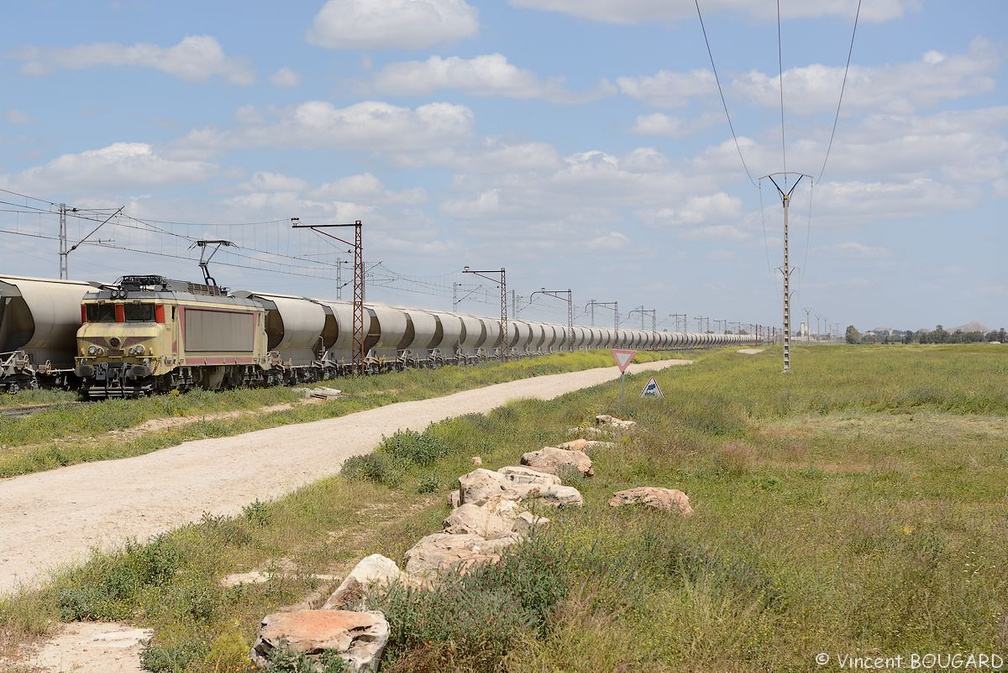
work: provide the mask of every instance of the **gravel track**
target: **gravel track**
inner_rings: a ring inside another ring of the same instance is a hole
[[[232,437],[193,441],[133,458],[82,464],[0,481],[0,596],[38,585],[57,567],[85,561],[93,549],[110,550],[130,538],[143,539],[200,519],[204,513],[230,515],[254,500],[272,500],[338,471],[346,458],[373,450],[384,437],[405,429],[421,431],[431,423],[473,412],[484,413],[513,400],[527,398],[548,399],[618,378],[618,369],[611,367],[520,380],[426,400],[398,403],[338,418],[267,429]],[[628,373],[658,370],[688,361],[668,360],[631,365]]]

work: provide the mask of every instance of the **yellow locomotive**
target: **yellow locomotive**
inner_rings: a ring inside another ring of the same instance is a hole
[[[223,288],[169,279],[154,275],[123,276],[117,284],[86,294],[81,303],[81,324],[76,340],[75,372],[84,382],[81,391],[82,398],[132,397],[197,387],[215,389],[261,385],[275,383],[267,346],[266,309],[254,300],[229,296]]]

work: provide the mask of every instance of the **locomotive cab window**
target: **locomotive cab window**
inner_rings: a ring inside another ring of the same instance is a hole
[[[139,303],[137,304],[126,304],[124,310],[126,322],[155,322],[155,305],[150,303]]]
[[[88,322],[116,322],[114,305],[110,303],[101,303],[99,304],[86,304],[86,314]]]

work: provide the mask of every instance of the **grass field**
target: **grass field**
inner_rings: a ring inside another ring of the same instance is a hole
[[[1008,655],[1008,346],[796,346],[790,374],[782,374],[779,349],[752,356],[725,350],[698,354],[694,364],[655,374],[665,399],[636,398],[648,375],[631,378],[621,405],[618,381],[548,402],[530,401],[433,425],[422,437],[422,449],[385,444],[377,453],[379,468],[319,482],[277,502],[255,503],[233,519],[215,518],[101,558],[58,578],[45,589],[0,603],[0,642],[6,651],[63,619],[115,619],[152,627],[156,634],[144,658],[150,671],[242,671],[261,616],[321,588],[313,573],[343,573],[364,555],[379,552],[395,559],[446,516],[445,496],[476,454],[491,468],[516,462],[522,452],[568,439],[566,430],[602,412],[636,419],[639,428],[612,449],[594,450],[595,478],[571,481],[585,494],[586,508],[551,513],[554,524],[495,567],[448,583],[437,593],[392,591],[380,599],[394,630],[382,671],[840,671],[842,657],[902,657],[963,654]],[[690,519],[677,519],[638,509],[611,510],[605,502],[617,490],[642,484],[684,489],[696,509]],[[220,577],[256,568],[276,572],[271,583],[222,589]]]
[[[607,351],[581,351],[497,363],[489,362],[470,367],[448,366],[436,370],[410,370],[373,377],[336,379],[320,384],[344,390],[344,398],[317,405],[298,405],[303,398],[290,388],[280,387],[213,392],[196,390],[183,395],[166,395],[131,400],[119,399],[77,404],[75,393],[56,391],[23,391],[17,395],[0,395],[0,410],[21,405],[48,404],[53,406],[23,418],[0,417],[0,479],[85,462],[122,458],[142,454],[193,439],[229,436],[264,428],[335,417],[391,403],[435,397],[467,389],[529,377],[610,366],[613,358]],[[122,432],[159,419],[186,419],[193,422],[166,423],[151,432]],[[637,362],[667,358],[669,354],[639,353]],[[264,407],[276,409],[263,413]]]

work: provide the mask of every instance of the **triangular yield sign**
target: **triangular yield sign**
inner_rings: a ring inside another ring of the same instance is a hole
[[[625,373],[625,371],[630,362],[637,352],[634,350],[612,349],[612,354],[614,358],[615,362],[621,373]]]
[[[651,377],[641,393],[640,397],[654,397],[663,398],[663,395],[654,377]]]

